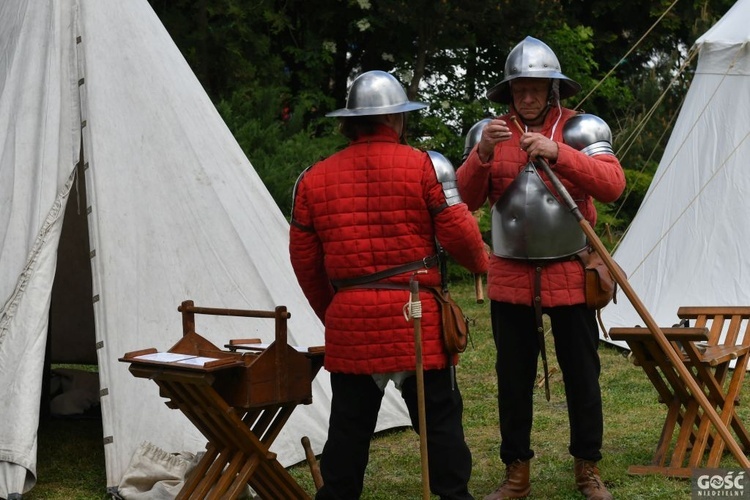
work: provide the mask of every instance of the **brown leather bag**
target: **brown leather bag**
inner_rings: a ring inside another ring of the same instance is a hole
[[[617,303],[616,295],[617,289],[617,284],[601,256],[590,246],[576,254],[583,266],[584,270],[586,303],[589,308],[594,309],[600,309],[607,305],[611,300]],[[616,266],[622,271],[619,265],[613,261]]]
[[[468,344],[469,332],[469,321],[459,306],[452,298],[447,290],[444,293],[440,287],[420,285],[420,290],[430,292],[435,298],[441,310],[444,346],[449,355],[458,354],[464,352]],[[336,286],[338,291],[350,288],[395,289],[409,291],[409,284],[385,283],[372,283],[348,285],[337,282]]]
[[[443,292],[440,288],[434,287],[420,287],[431,292],[436,299],[441,309],[443,330],[443,338],[446,351],[451,355],[458,354],[465,351],[468,343],[469,331],[469,322],[458,304],[452,298],[447,290]]]

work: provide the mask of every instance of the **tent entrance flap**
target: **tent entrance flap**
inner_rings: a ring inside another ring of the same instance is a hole
[[[95,332],[92,299],[92,279],[87,219],[86,186],[83,169],[83,160],[77,167],[77,172],[66,207],[58,251],[56,271],[51,295],[48,340],[48,363],[97,364]]]
[[[205,448],[205,438],[185,417],[167,408],[162,398],[143,389],[146,382],[131,376],[117,358],[141,346],[169,347],[179,336],[179,322],[170,315],[185,297],[230,308],[267,309],[283,303],[290,311],[289,344],[303,346],[323,344],[325,331],[297,283],[287,254],[289,224],[216,108],[147,0],[60,0],[56,2],[2,0],[0,24],[0,68],[0,118],[9,132],[0,143],[0,200],[12,200],[12,210],[0,213],[0,302],[14,307],[3,319],[0,365],[14,368],[0,372],[0,422],[0,494],[29,491],[36,481],[38,415],[47,341],[53,364],[94,364],[98,372],[106,487],[116,489],[140,443],[149,442],[168,452],[196,452]],[[312,381],[313,403],[296,408],[270,449],[284,468],[305,459],[300,437],[307,435],[315,452],[322,448],[326,435],[332,389],[326,371]],[[409,425],[408,413],[398,392],[388,389],[376,430]],[[269,342],[272,331],[254,325],[230,326],[227,330],[211,329],[211,342],[221,346],[227,339],[257,337]]]

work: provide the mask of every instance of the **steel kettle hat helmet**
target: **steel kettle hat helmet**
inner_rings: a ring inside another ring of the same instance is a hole
[[[378,70],[372,70],[359,75],[352,83],[347,96],[346,107],[327,113],[326,117],[344,117],[380,115],[406,112],[426,108],[427,104],[409,100],[402,86],[395,77],[386,72]]]
[[[487,91],[486,95],[489,100],[505,104],[511,103],[510,85],[511,81],[518,78],[542,78],[559,80],[559,98],[563,99],[574,95],[580,91],[581,85],[563,74],[557,57],[550,47],[540,40],[528,36],[513,48],[506,59],[505,68],[505,79]]]

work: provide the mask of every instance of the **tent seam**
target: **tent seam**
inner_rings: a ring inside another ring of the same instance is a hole
[[[60,217],[63,211],[62,208],[63,200],[69,196],[76,170],[74,169],[67,181],[62,192],[58,195],[49,212],[36,238],[28,259],[21,273],[14,289],[0,312],[0,343],[1,345],[7,333],[9,326],[17,311],[19,302],[35,269],[40,252],[47,240],[52,227]]]

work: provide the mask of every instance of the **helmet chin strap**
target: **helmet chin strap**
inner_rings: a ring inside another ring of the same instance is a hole
[[[407,139],[407,124],[408,114],[406,113],[402,113],[403,120],[402,121],[402,128],[401,133],[399,139],[401,144],[408,144]]]
[[[548,102],[546,107],[541,110],[539,114],[529,119],[524,118],[519,112],[519,116],[525,127],[528,129],[529,126],[540,125],[544,122],[544,119],[551,108],[551,104]]]
[[[553,79],[551,83],[546,106],[534,117],[528,120],[519,114],[520,118],[528,132],[529,124],[534,125],[543,123],[548,113],[554,105],[558,110],[558,115],[550,135],[550,139],[553,138],[557,127],[562,116],[562,110],[559,97],[559,80]]]
[[[527,121],[524,117],[519,114],[519,116],[524,125],[526,131],[528,131],[529,125],[529,121],[533,126],[540,117],[545,117],[552,107],[552,103],[548,102],[546,107],[536,116],[532,119]],[[553,139],[556,130],[562,116],[562,110],[559,101],[556,101],[556,106],[558,110],[558,115],[552,128],[549,139]],[[539,124],[544,123],[544,118],[541,119]]]

